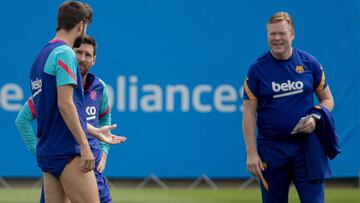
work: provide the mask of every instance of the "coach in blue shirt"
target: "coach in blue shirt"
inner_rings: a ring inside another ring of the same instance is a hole
[[[287,203],[290,183],[294,183],[298,192],[301,202],[312,203],[324,202],[324,182],[323,178],[314,180],[308,177],[307,164],[305,149],[306,136],[316,136],[312,133],[315,129],[317,119],[321,119],[315,115],[306,115],[315,106],[313,96],[314,92],[320,101],[320,105],[330,111],[333,109],[334,103],[330,89],[326,82],[324,71],[321,64],[311,55],[301,50],[291,47],[295,36],[293,19],[287,12],[279,12],[271,16],[267,26],[269,51],[255,60],[250,67],[244,84],[243,119],[243,132],[246,144],[247,156],[247,166],[250,173],[261,179],[262,202]],[[294,129],[304,116],[303,122]],[[258,134],[256,137],[256,126]]]

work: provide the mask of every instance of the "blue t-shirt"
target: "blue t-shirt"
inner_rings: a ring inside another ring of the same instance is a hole
[[[96,127],[101,127],[107,125],[111,125],[111,114],[108,91],[106,86],[104,82],[93,74],[89,73],[88,74],[86,79],[84,96],[86,107],[87,119],[89,123]],[[32,153],[36,154],[37,137],[34,132],[32,127],[32,123],[36,118],[36,112],[31,96],[20,110],[16,119],[15,123],[26,146]],[[99,144],[102,152],[108,154],[110,146],[104,142],[100,142],[90,135],[88,138],[89,143],[92,147],[94,154],[99,156],[95,159],[101,158],[98,148]]]
[[[88,123],[96,127],[101,127],[105,125],[111,125],[111,118],[110,105],[108,99],[108,94],[106,86],[104,82],[100,79],[94,75],[88,72],[86,79],[84,87],[84,95],[86,106],[86,113],[87,117],[86,119]],[[92,148],[97,149],[95,153],[100,152],[100,148],[107,153],[109,149],[109,145],[99,141],[99,140],[92,136],[87,136],[89,143]],[[99,123],[100,120],[104,123]],[[98,146],[101,145],[101,147]]]
[[[323,69],[321,65],[314,57],[307,53],[297,49],[293,49],[292,56],[287,60],[278,60],[274,58],[270,52],[268,52],[261,56],[251,65],[246,79],[244,83],[244,100],[257,100],[258,105],[257,110],[257,115],[258,139],[266,138],[289,137],[292,130],[300,119],[314,106],[314,92],[320,92],[327,86]]]
[[[37,122],[37,132],[38,142],[36,150],[37,156],[57,156],[80,153],[79,146],[74,137],[63,120],[58,107],[57,98],[57,87],[65,85],[74,85],[74,93],[73,98],[79,117],[81,125],[86,135],[87,133],[86,118],[84,98],[81,77],[74,51],[61,40],[52,40],[41,50],[33,64],[30,75],[30,85],[32,93],[32,98],[36,112]]]

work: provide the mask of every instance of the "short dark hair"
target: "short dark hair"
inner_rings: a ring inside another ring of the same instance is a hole
[[[69,31],[75,27],[78,23],[82,21],[87,24],[91,23],[92,19],[93,12],[91,8],[88,4],[75,1],[68,1],[66,2],[65,2],[60,6],[58,10],[57,21],[58,22],[56,31],[57,30],[58,31],[61,29],[65,29],[63,30]]]
[[[93,38],[89,35],[85,35],[84,40],[83,38],[82,44],[88,44],[93,46],[93,55],[96,56],[96,42],[94,38]]]

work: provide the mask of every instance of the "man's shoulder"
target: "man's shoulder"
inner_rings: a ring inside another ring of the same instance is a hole
[[[73,57],[75,58],[76,56],[74,50],[70,47],[64,44],[65,45],[61,45],[54,48],[52,52],[54,53],[52,54],[59,55],[67,57]]]
[[[94,85],[99,86],[103,88],[106,88],[106,84],[101,78],[96,75],[92,73],[89,73],[87,74],[93,77],[94,77]]]
[[[61,44],[57,46],[56,44],[51,44],[56,47],[53,47],[49,52],[48,56],[47,56],[45,65],[44,70],[47,73],[51,75],[56,75],[58,65],[62,66],[63,69],[65,66],[74,72],[77,64],[75,52],[68,46],[64,44]],[[40,55],[44,56],[46,55],[42,54]]]
[[[314,56],[309,53],[305,51],[300,49],[294,48],[293,51],[297,53],[297,55],[300,59],[301,60],[307,62],[313,62],[318,60],[314,57]]]
[[[269,60],[269,58],[272,58],[268,56],[270,56],[270,52],[268,52],[270,51],[266,52],[262,54],[251,63],[250,68],[255,69],[259,68],[266,64]]]

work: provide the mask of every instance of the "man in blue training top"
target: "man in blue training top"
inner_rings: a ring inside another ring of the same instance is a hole
[[[88,73],[90,68],[94,65],[96,57],[96,42],[91,36],[86,35],[80,47],[78,48],[74,48],[79,66],[81,75],[84,82],[85,92],[84,99],[85,99],[87,118],[87,122],[94,126],[103,127],[111,124],[111,115],[108,94],[105,83],[93,74]],[[35,154],[36,152],[36,145],[37,139],[32,128],[32,123],[36,116],[35,113],[35,109],[31,98],[30,97],[21,109],[16,120],[16,125],[20,133],[25,144],[29,150]],[[109,145],[103,142],[100,142],[101,151],[98,150],[99,146],[91,149],[95,157],[95,167],[94,171],[97,182],[99,193],[101,203],[107,203],[111,201],[110,191],[105,178],[102,174],[106,165],[107,156],[109,149]],[[41,202],[45,202],[42,190]],[[95,138],[94,143],[98,144],[98,142]]]
[[[316,136],[313,132],[319,118],[316,114],[305,116],[314,107],[313,94],[315,93],[321,105],[331,111],[334,104],[330,89],[326,82],[323,69],[319,62],[311,55],[301,50],[292,48],[292,42],[294,38],[294,22],[287,12],[278,12],[272,16],[267,24],[268,42],[270,51],[257,58],[250,67],[247,77],[244,83],[243,118],[243,132],[245,140],[247,153],[247,169],[255,176],[261,179],[262,202],[281,203],[287,203],[290,183],[293,180],[302,203],[324,203],[324,180],[327,175],[313,178],[308,175],[311,169],[311,164],[305,154],[306,149],[304,144],[307,136]],[[327,162],[320,167],[328,169],[327,161],[325,153],[317,156],[322,156]],[[294,128],[303,116],[303,121],[295,130]],[[256,138],[256,125],[258,130],[258,135]]]
[[[95,203],[99,202],[99,196],[94,172],[95,160],[91,150],[95,146],[91,141],[89,133],[101,140],[110,143],[118,143],[122,141],[119,137],[111,135],[106,131],[112,128],[97,129],[86,123],[86,117],[83,86],[82,81],[73,47],[79,47],[86,32],[87,26],[92,20],[92,11],[90,6],[84,3],[73,1],[69,1],[63,3],[58,10],[56,35],[38,54],[32,66],[30,74],[30,83],[33,102],[37,120],[37,133],[38,141],[36,149],[36,156],[38,165],[43,172],[44,178],[45,202],[64,202],[69,198],[71,202],[78,202]]]

